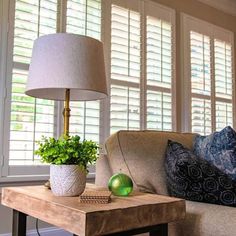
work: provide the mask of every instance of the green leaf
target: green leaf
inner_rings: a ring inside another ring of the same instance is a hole
[[[35,154],[40,156],[42,162],[54,164],[58,165],[65,164],[75,164],[80,166],[86,170],[88,165],[93,163],[97,160],[99,147],[96,142],[85,140],[81,141],[79,136],[72,136],[64,135],[56,139],[52,137],[48,138],[43,136],[41,141],[38,141],[39,148],[35,152]]]

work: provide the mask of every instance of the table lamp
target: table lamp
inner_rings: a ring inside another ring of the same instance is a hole
[[[30,96],[40,98],[54,100],[61,100],[65,101],[63,114],[64,118],[64,134],[69,136],[69,122],[70,112],[69,101],[88,101],[102,99],[107,96],[107,92],[104,57],[103,50],[103,44],[99,41],[90,37],[72,34],[62,33],[57,33],[43,36],[38,38],[34,43],[28,78],[25,93]]]

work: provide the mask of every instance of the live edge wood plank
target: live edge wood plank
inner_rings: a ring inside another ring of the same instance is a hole
[[[2,204],[6,206],[24,213],[64,229],[76,235],[85,236],[100,235],[118,232],[148,226],[167,223],[180,220],[185,217],[185,201],[177,198],[172,198],[165,196],[135,192],[130,197],[112,197],[112,202],[108,204],[86,204],[80,203],[78,197],[57,197],[53,195],[51,191],[42,186],[27,186],[25,187],[10,187],[2,189]],[[88,188],[95,188],[91,185],[88,185]]]

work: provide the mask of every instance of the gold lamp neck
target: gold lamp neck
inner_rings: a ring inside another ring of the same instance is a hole
[[[64,121],[64,135],[67,135],[68,137],[69,133],[69,124],[70,112],[71,110],[69,106],[70,98],[70,89],[66,89],[65,94],[65,98],[64,109],[63,113]]]

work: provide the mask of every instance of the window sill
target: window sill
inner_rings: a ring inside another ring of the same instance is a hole
[[[49,179],[49,175],[23,175],[23,176],[16,175],[14,176],[0,177],[0,187],[4,185],[11,185],[12,183],[16,184],[16,183],[37,182],[43,182]]]
[[[1,192],[2,187],[20,186],[31,185],[43,185],[49,178],[48,174],[44,176],[17,176],[1,177],[0,180],[0,194]],[[87,177],[87,182],[90,183],[94,183],[95,181],[95,173],[89,173]]]
[[[21,183],[40,182],[44,182],[48,180],[49,178],[49,166],[46,166],[47,170],[43,174],[41,170],[40,172],[41,166],[32,166],[37,169],[31,171],[24,169],[24,166],[13,166],[10,168],[14,169],[14,171],[10,171],[8,176],[4,176],[0,177],[0,187],[4,185],[8,185],[8,186],[13,183],[15,184],[17,183]],[[88,180],[93,179],[91,180],[95,179],[95,174],[96,170],[95,165],[90,165],[88,169],[89,169],[89,174],[88,172],[87,178]],[[20,170],[16,171],[17,167]],[[27,173],[27,175],[24,174]],[[36,170],[38,169],[39,171]]]

